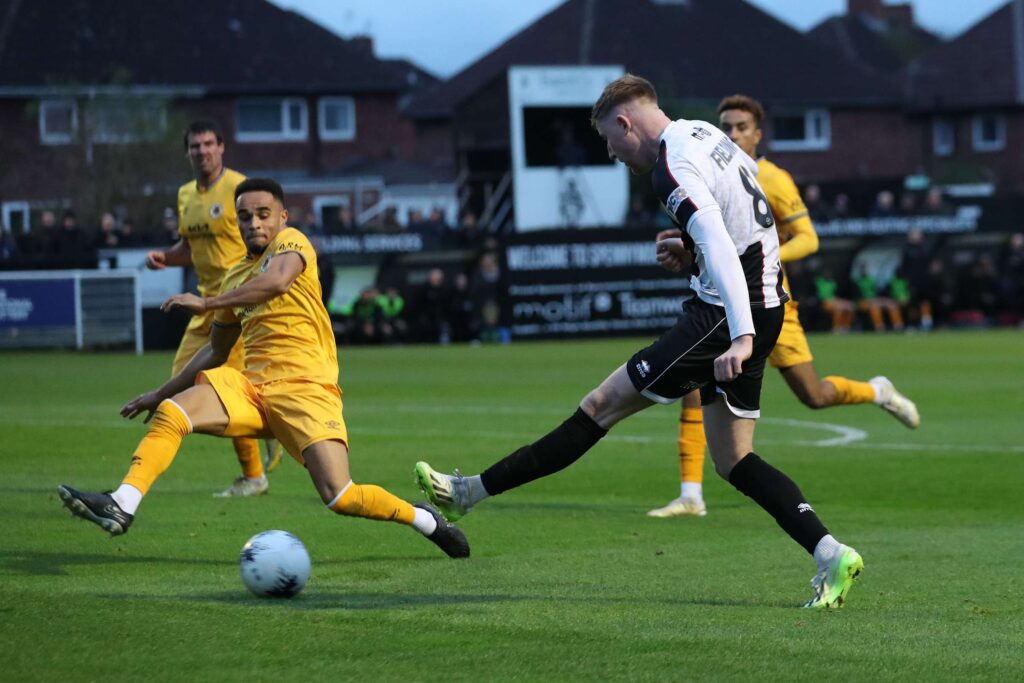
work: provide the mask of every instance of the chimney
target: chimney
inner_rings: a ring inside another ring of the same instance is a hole
[[[883,0],[847,0],[847,14],[850,16],[860,15],[869,17],[875,19],[883,19]]]
[[[373,36],[365,35],[357,35],[349,39],[350,44],[356,49],[370,56],[374,56]]]

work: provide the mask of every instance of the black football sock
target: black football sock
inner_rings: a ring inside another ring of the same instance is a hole
[[[496,495],[542,477],[558,472],[576,461],[602,438],[607,432],[580,408],[568,419],[556,428],[535,442],[519,449],[493,465],[480,474],[481,482],[489,494]]]
[[[787,476],[751,452],[733,468],[729,476],[729,481],[736,489],[756,502],[771,515],[787,534],[812,554],[817,544],[828,532],[804,497],[796,484]]]

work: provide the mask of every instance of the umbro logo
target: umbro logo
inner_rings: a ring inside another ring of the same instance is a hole
[[[336,430],[341,428],[341,423],[335,420],[330,420],[324,423],[328,428]]]
[[[814,512],[812,506],[808,503],[800,503],[797,507],[798,513]]]

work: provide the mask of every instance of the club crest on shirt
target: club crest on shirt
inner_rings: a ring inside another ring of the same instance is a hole
[[[223,205],[219,202],[211,205],[209,210],[209,214],[211,218],[216,219],[220,218],[223,214]]]
[[[259,269],[261,273],[266,273],[268,270],[273,256],[272,254],[265,257]]]
[[[677,187],[668,198],[665,205],[666,210],[671,216],[675,216],[679,207],[689,196],[683,187]]]

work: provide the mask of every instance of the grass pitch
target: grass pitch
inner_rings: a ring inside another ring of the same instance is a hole
[[[757,439],[758,453],[794,477],[835,536],[859,548],[867,567],[843,611],[822,613],[796,609],[809,596],[813,562],[761,510],[707,470],[707,518],[656,520],[643,515],[677,495],[676,407],[655,407],[623,423],[581,461],[563,473],[486,502],[461,522],[474,550],[469,561],[452,562],[411,530],[396,525],[339,518],[323,508],[303,470],[288,459],[272,477],[268,496],[229,501],[210,497],[238,473],[228,441],[193,435],[143,505],[129,534],[113,539],[64,511],[53,489],[61,482],[93,491],[117,486],[144,427],[116,416],[121,403],[165,379],[169,354],[3,353],[0,357],[0,681],[608,680],[1020,680],[1024,635],[1020,572],[1024,553],[1024,353],[1024,333],[957,333],[812,337],[818,372],[862,379],[885,373],[920,406],[924,425],[913,433],[870,404],[813,412],[800,405],[774,370],[768,373]],[[473,473],[561,422],[583,394],[645,342],[636,339],[485,347],[341,349],[341,377],[356,480],[380,484],[413,501],[419,498],[411,473],[415,460]],[[238,577],[237,552],[250,535],[272,527],[295,532],[313,557],[313,576],[302,595],[290,601],[266,601],[249,595]]]

